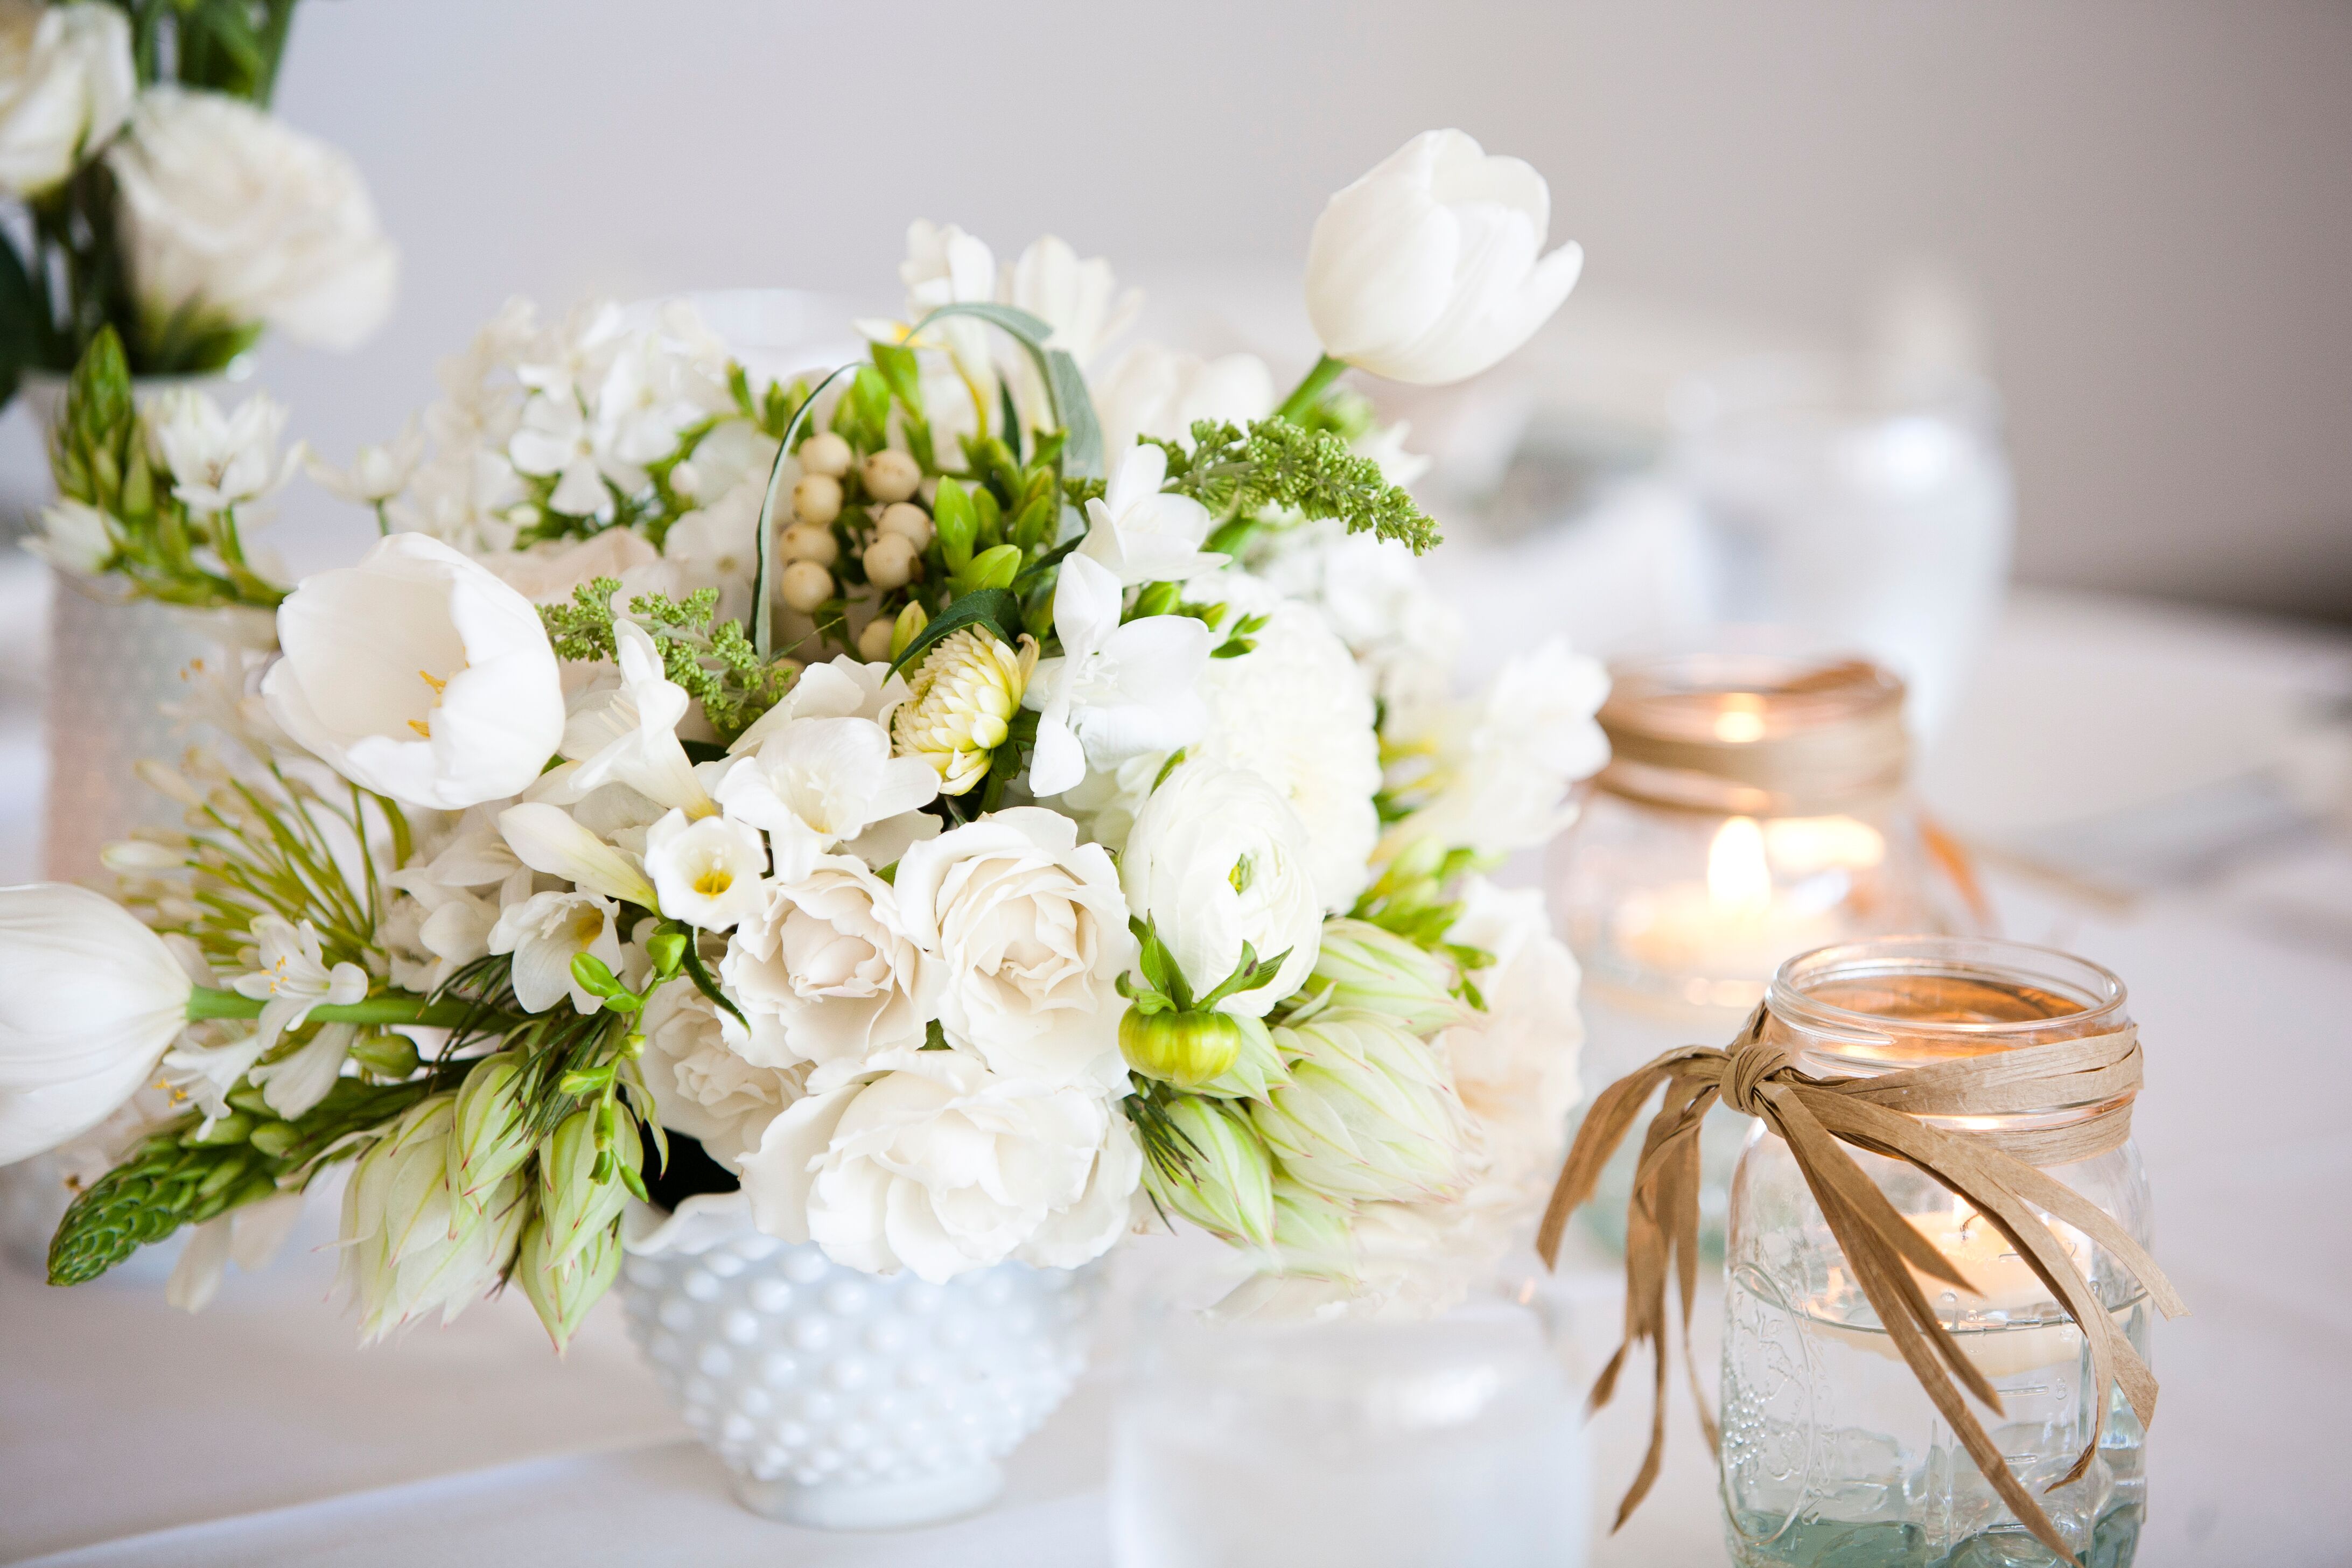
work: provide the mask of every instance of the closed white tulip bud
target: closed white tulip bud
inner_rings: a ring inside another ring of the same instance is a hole
[[[854,462],[854,454],[847,441],[839,435],[830,432],[821,432],[805,438],[796,453],[803,475],[820,475],[838,479],[847,475]]]
[[[65,884],[43,883],[0,889],[0,1166],[55,1148],[101,1122],[142,1087],[184,1025],[194,982],[163,940],[113,901],[89,889]]]
[[[877,588],[887,592],[905,585],[914,575],[917,563],[917,549],[913,542],[898,533],[885,532],[878,535],[864,551],[863,563],[869,582]]]
[[[906,539],[919,551],[928,547],[935,536],[936,529],[930,515],[920,507],[907,501],[892,502],[884,509],[877,525],[882,533],[898,535]]]
[[[1486,156],[1476,141],[1456,129],[1424,132],[1331,199],[1315,226],[1307,258],[1306,289],[1308,314],[1327,354],[1387,378],[1421,384],[1445,384],[1479,374],[1518,348],[1563,302],[1580,273],[1581,249],[1572,243],[1540,256],[1549,228],[1549,192],[1543,177],[1519,159]]]
[[[1338,917],[1325,922],[1318,960],[1306,986],[1311,992],[1328,992],[1334,1006],[1380,1013],[1396,1020],[1413,1034],[1425,1037],[1470,1017],[1470,1009],[1451,993],[1455,978],[1450,963],[1402,937],[1364,921]]]
[[[592,1306],[604,1294],[617,1276],[624,1248],[614,1226],[593,1235],[566,1259],[555,1262],[546,1224],[534,1219],[524,1231],[513,1271],[559,1353],[564,1350]]]
[[[858,634],[856,644],[861,658],[870,662],[887,662],[892,658],[893,621],[889,616],[877,615]]]
[[[835,583],[829,570],[816,563],[803,560],[793,562],[786,566],[781,577],[781,595],[788,607],[803,613],[812,612],[834,595]]]
[[[886,448],[870,454],[865,460],[863,477],[867,494],[874,500],[884,503],[904,501],[916,494],[923,478],[920,467],[910,454],[892,448]]]
[[[455,1095],[443,1092],[413,1105],[357,1161],[346,1189],[341,1219],[340,1281],[360,1311],[362,1342],[375,1341],[438,1308],[444,1323],[499,1285],[514,1255],[529,1206],[519,1178],[511,1174],[473,1202],[459,1201],[450,1180],[448,1146],[455,1128]]]
[[[785,562],[808,561],[829,568],[838,557],[839,545],[830,528],[811,523],[798,523],[785,530],[779,541],[779,553]]]
[[[800,521],[823,527],[831,523],[839,516],[843,502],[842,488],[838,479],[829,474],[804,472],[793,486],[792,496],[793,514]]]
[[[1166,1105],[1168,1119],[1183,1141],[1190,1165],[1181,1173],[1162,1168],[1157,1161],[1146,1160],[1143,1180],[1147,1190],[1165,1211],[1182,1217],[1230,1244],[1266,1247],[1275,1241],[1274,1166],[1265,1144],[1242,1110],[1224,1101],[1186,1095]]]
[[[1290,1078],[1252,1108],[1253,1120],[1286,1174],[1301,1184],[1337,1199],[1414,1202],[1450,1196],[1465,1180],[1467,1118],[1444,1067],[1424,1043],[1391,1018],[1378,1014],[1333,1009],[1273,1033],[1276,1047],[1290,1062]]]

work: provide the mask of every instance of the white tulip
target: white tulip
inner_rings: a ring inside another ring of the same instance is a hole
[[[776,1020],[792,1056],[816,1064],[807,1081],[813,1089],[826,1089],[867,1070],[880,1054],[920,1045],[944,975],[908,931],[898,892],[856,860],[828,856],[799,879],[771,881],[763,889],[763,905],[741,922],[720,963],[720,975],[752,1020]]]
[[[866,1272],[888,1275],[905,1269],[935,1283],[1013,1258],[1042,1267],[1074,1267],[1103,1253],[1125,1232],[1142,1156],[1124,1116],[1101,1094],[1078,1086],[1047,1091],[992,1073],[976,1057],[950,1050],[903,1052],[881,1077],[802,1099],[771,1121],[758,1148],[740,1162],[758,1228],[793,1242],[814,1240],[834,1261]]]
[[[1190,497],[1163,493],[1167,454],[1157,446],[1140,445],[1119,457],[1104,498],[1087,502],[1088,531],[1077,553],[1101,563],[1126,586],[1158,581],[1186,581],[1225,565],[1227,556],[1201,550],[1213,521],[1206,508]]]
[[[1094,391],[1107,456],[1116,462],[1144,436],[1189,442],[1192,424],[1200,420],[1244,423],[1268,416],[1276,401],[1270,370],[1257,356],[1238,353],[1210,361],[1144,342],[1127,351]]]
[[[651,910],[658,908],[658,896],[638,862],[597,836],[562,807],[543,802],[528,802],[506,808],[499,816],[499,831],[522,864],[614,900]]]
[[[881,724],[857,717],[810,717],[770,728],[754,752],[733,761],[715,790],[729,816],[767,831],[774,853],[776,877],[790,883],[809,876],[818,858],[879,822],[914,811],[938,797],[940,774],[920,757],[892,757],[890,737]],[[803,684],[820,672],[814,668],[803,676]]]
[[[718,809],[698,778],[676,731],[693,701],[685,689],[667,679],[662,656],[653,637],[633,621],[614,620],[618,682],[614,686],[591,689],[572,700],[558,750],[578,764],[566,789],[573,801],[608,784],[622,784],[660,805],[704,818]]]
[[[1040,713],[1029,786],[1038,796],[1055,795],[1078,784],[1090,767],[1100,772],[1141,754],[1171,752],[1200,738],[1207,711],[1195,688],[1210,664],[1213,635],[1202,621],[1188,616],[1152,616],[1121,624],[1121,586],[1111,570],[1084,556],[1072,556],[1060,568],[1054,603],[1055,624],[1064,656],[1040,661],[1024,694],[1024,705]]]
[[[567,997],[583,1015],[598,1012],[602,1000],[581,986],[572,972],[572,960],[582,952],[589,953],[617,973],[623,963],[615,921],[617,908],[611,900],[586,891],[540,892],[500,912],[486,941],[487,952],[512,955],[510,976],[517,1000],[530,1012],[544,1012]]]
[[[1266,984],[1225,998],[1220,1010],[1257,1018],[1294,993],[1316,963],[1323,910],[1309,868],[1307,834],[1292,808],[1272,786],[1255,774],[1206,760],[1184,763],[1159,784],[1139,812],[1119,865],[1129,907],[1153,923],[1196,994],[1221,984],[1238,964],[1245,942],[1262,963],[1286,954],[1276,973]]]
[[[1421,384],[1445,384],[1479,374],[1518,348],[1563,302],[1581,270],[1581,248],[1571,243],[1539,257],[1549,228],[1549,192],[1543,178],[1522,160],[1486,155],[1476,141],[1457,130],[1425,132],[1331,199],[1313,229],[1305,287],[1309,317],[1327,354],[1387,378]]]
[[[0,889],[0,1165],[51,1149],[96,1126],[141,1087],[184,1026],[194,980],[165,942],[114,902],[84,888],[44,882]]]
[[[342,153],[234,98],[162,84],[142,94],[126,133],[106,159],[117,184],[133,292],[152,331],[184,316],[237,323],[264,322],[302,344],[352,348],[370,335],[390,311],[397,269],[396,252],[383,236],[359,171]]]
[[[560,671],[551,644],[531,603],[476,563],[424,534],[397,533],[380,541],[358,566],[319,573],[304,580],[279,607],[277,626],[285,656],[268,669],[262,687],[269,715],[287,734],[359,785],[409,805],[453,810],[517,794],[532,783],[562,738],[565,720]]]
[[[684,812],[674,809],[646,829],[645,868],[656,889],[663,914],[702,930],[723,931],[755,913],[762,904],[762,879],[768,868],[768,850],[758,831],[743,822],[716,816],[691,822]]]
[[[211,397],[193,388],[179,388],[159,395],[142,410],[152,448],[173,479],[173,495],[198,512],[216,513],[265,496],[289,479],[303,454],[299,443],[281,466],[276,451],[289,411],[264,394],[255,393],[228,416]]]
[[[947,972],[938,1007],[949,1042],[971,1048],[996,1072],[1049,1087],[1088,1080],[1117,1094],[1127,1087],[1116,1034],[1122,1008],[1115,989],[1118,978],[1134,963],[1137,950],[1113,862],[1100,845],[1077,845],[1076,825],[1067,817],[1038,806],[1003,810],[910,848],[899,864],[894,886],[908,931]]]
[[[82,159],[113,135],[128,115],[137,89],[128,16],[119,7],[108,4],[88,3],[47,6],[11,6],[0,25],[0,188],[22,198],[42,195],[65,181]]]

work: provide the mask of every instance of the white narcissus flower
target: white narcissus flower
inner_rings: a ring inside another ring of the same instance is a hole
[[[811,1067],[781,1041],[782,1028],[764,1016],[754,1015],[750,1029],[686,981],[677,980],[658,987],[645,1008],[639,1026],[646,1042],[638,1068],[654,1098],[656,1116],[666,1128],[698,1140],[715,1159],[730,1168],[758,1145],[773,1117],[804,1094]]]
[[[499,816],[499,831],[522,864],[615,900],[651,910],[659,907],[656,892],[638,862],[595,834],[562,807],[543,802],[528,802],[504,809]]]
[[[297,925],[273,913],[256,917],[250,929],[257,944],[258,969],[234,978],[229,984],[239,995],[264,1002],[256,1028],[257,1049],[264,1054],[272,1049],[284,1031],[301,1027],[313,1008],[323,1004],[347,1007],[366,996],[370,979],[361,965],[344,960],[330,968],[323,960],[320,936],[307,919]]]
[[[1159,784],[1139,812],[1119,865],[1129,908],[1153,923],[1196,994],[1216,987],[1237,967],[1245,942],[1261,963],[1285,954],[1280,969],[1265,984],[1225,998],[1220,1010],[1257,1018],[1294,993],[1316,963],[1323,910],[1308,867],[1307,832],[1287,803],[1260,777],[1212,761],[1187,761]]]
[[[1040,662],[1024,695],[1024,704],[1040,714],[1029,783],[1034,794],[1050,796],[1078,784],[1089,768],[1107,771],[1133,756],[1172,752],[1199,739],[1207,712],[1195,689],[1211,661],[1213,633],[1194,616],[1166,615],[1121,622],[1121,588],[1112,571],[1084,556],[1072,556],[1061,566],[1054,603],[1055,625],[1065,653]]]
[[[537,893],[500,912],[485,943],[489,953],[512,954],[511,981],[517,1000],[530,1012],[543,1012],[568,997],[577,1011],[590,1015],[601,1009],[602,1000],[581,987],[572,972],[572,960],[582,952],[589,953],[617,973],[623,964],[614,903],[609,899],[581,891],[551,891]]]
[[[1100,845],[1078,845],[1071,819],[1041,807],[1020,807],[996,813],[909,849],[899,864],[894,886],[907,930],[946,973],[938,1005],[941,1026],[951,1044],[967,1046],[1001,1074],[1051,1087],[1086,1079],[1122,1094],[1127,1082],[1118,1050],[1117,979],[1134,963],[1137,951],[1116,868]]]
[[[186,1023],[187,1005],[195,982],[173,949],[130,913],[96,892],[69,884],[42,883],[0,889],[0,1166],[53,1148],[96,1126],[140,1089]]]
[[[1450,384],[1486,369],[1519,347],[1563,302],[1580,272],[1582,251],[1573,243],[1539,256],[1549,227],[1549,192],[1542,176],[1520,159],[1486,155],[1476,141],[1460,131],[1426,132],[1331,198],[1314,227],[1307,265],[1306,295],[1309,318],[1327,354],[1391,380],[1423,384]]]
[[[66,181],[84,157],[112,137],[130,112],[137,87],[128,16],[112,4],[84,3],[46,6],[11,5],[0,21],[0,188],[23,199],[42,195]]]
[[[673,809],[646,830],[644,862],[665,915],[705,931],[724,931],[754,914],[762,905],[762,880],[768,868],[767,847],[758,831],[741,821],[716,816],[691,821],[684,812]]]
[[[41,510],[41,533],[26,541],[25,548],[60,572],[87,576],[98,575],[113,561],[117,551],[108,514],[86,503],[63,499]]]
[[[1166,452],[1154,445],[1139,445],[1118,457],[1104,498],[1087,502],[1088,531],[1077,552],[1108,567],[1124,587],[1157,581],[1184,582],[1225,565],[1226,555],[1201,551],[1213,521],[1206,508],[1192,497],[1161,493],[1166,476]]]
[[[1409,760],[1392,772],[1390,785],[1414,808],[1388,829],[1381,848],[1384,858],[1423,840],[1503,856],[1543,844],[1574,819],[1568,788],[1606,763],[1610,748],[1594,717],[1609,689],[1606,669],[1595,659],[1572,654],[1563,641],[1554,639],[1507,664],[1486,696],[1474,703],[1442,703],[1399,715],[1391,738]]]
[[[264,322],[301,344],[341,349],[357,347],[390,311],[397,271],[397,254],[382,231],[357,167],[341,152],[235,98],[164,85],[150,88],[140,97],[126,134],[110,151],[106,163],[117,184],[132,289],[150,332],[167,331],[176,321]]]
[[[285,656],[269,668],[261,686],[270,717],[289,736],[355,784],[405,804],[450,810],[516,795],[532,784],[563,736],[565,718],[560,671],[551,646],[531,603],[478,563],[421,533],[396,533],[380,541],[358,566],[321,572],[303,580],[278,610],[278,630]]]
[[[950,1050],[902,1052],[881,1076],[802,1099],[771,1122],[758,1149],[740,1162],[755,1223],[763,1231],[798,1243],[814,1239],[835,1262],[869,1273],[892,1274],[905,1269],[935,1283],[1013,1258],[1040,1267],[1071,1268],[1103,1254],[1125,1230],[1143,1161],[1131,1131],[1111,1100],[1086,1087],[1046,1090],[992,1073],[974,1056]]]
[[[720,977],[750,1017],[781,1024],[784,1044],[796,1058],[816,1064],[807,1081],[814,1089],[828,1089],[867,1069],[877,1056],[921,1044],[944,975],[907,930],[898,892],[856,860],[827,856],[800,879],[767,883],[762,908],[741,922],[720,963]]]
[[[572,800],[609,784],[623,784],[650,800],[700,818],[719,809],[698,778],[676,731],[693,700],[683,688],[667,679],[663,658],[655,639],[635,623],[617,618],[614,622],[618,684],[585,692],[572,702],[558,750],[562,756],[578,763],[567,786]]]
[[[208,395],[191,387],[163,392],[147,404],[142,412],[152,451],[173,478],[173,495],[197,512],[216,513],[263,497],[285,482],[303,455],[299,444],[281,467],[276,451],[289,411],[261,392],[249,396],[229,416]]]
[[[729,816],[766,831],[774,852],[776,877],[790,883],[809,876],[818,858],[879,822],[915,811],[938,797],[941,779],[929,762],[918,756],[893,757],[890,736],[880,724],[856,716],[799,718],[770,729],[753,752],[732,762],[715,791]]]
[[[1115,464],[1145,436],[1189,442],[1192,425],[1197,421],[1228,421],[1241,425],[1270,415],[1276,402],[1270,369],[1255,355],[1237,353],[1209,361],[1145,342],[1127,351],[1094,391],[1107,456]]]

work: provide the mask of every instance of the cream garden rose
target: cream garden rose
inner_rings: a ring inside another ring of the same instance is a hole
[[[750,1015],[779,1022],[785,1044],[798,1058],[815,1064],[809,1082],[825,1089],[862,1071],[883,1052],[920,1045],[943,976],[907,927],[899,892],[854,858],[834,856],[820,858],[802,879],[767,883],[761,906],[739,926],[720,964],[720,977]]]
[[[761,1015],[748,1026],[719,1007],[692,984],[673,983],[658,989],[644,1009],[639,1026],[646,1042],[639,1066],[664,1126],[701,1142],[716,1160],[731,1167],[759,1144],[771,1121],[806,1091],[811,1065],[783,1042],[782,1026]]]

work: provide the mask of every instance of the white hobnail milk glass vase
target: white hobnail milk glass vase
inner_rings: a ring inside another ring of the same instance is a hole
[[[935,1286],[908,1274],[873,1276],[833,1263],[814,1244],[792,1245],[755,1230],[740,1194],[688,1198],[673,1217],[643,1207],[635,1212],[620,1287],[630,1331],[691,1427],[731,1471],[735,1496],[752,1511],[805,1527],[854,1530],[904,1528],[970,1513],[992,1502],[1003,1487],[1002,1461],[1064,1402],[1083,1370],[1101,1295],[1099,1266],[1057,1270],[1006,1262]]]

